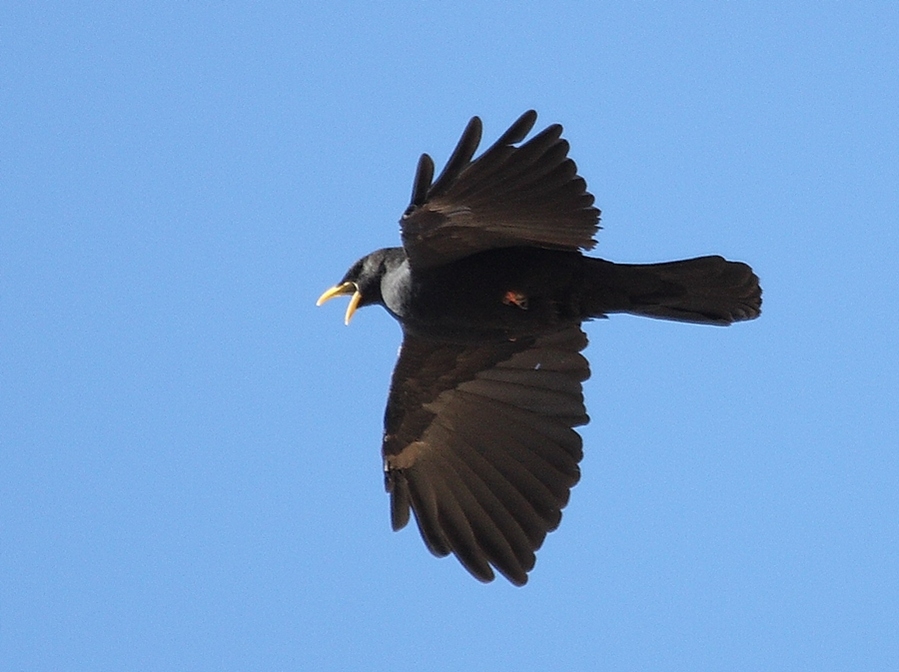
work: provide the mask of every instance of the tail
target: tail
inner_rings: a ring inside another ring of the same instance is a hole
[[[728,261],[719,256],[707,256],[682,261],[654,264],[618,264],[599,259],[588,259],[588,286],[584,304],[588,316],[596,317],[610,313],[623,312],[663,319],[706,324],[727,325],[737,321],[754,319],[760,314],[761,290],[758,278],[749,266],[743,263]]]

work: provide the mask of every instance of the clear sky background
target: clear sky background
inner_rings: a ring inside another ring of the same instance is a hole
[[[896,319],[899,210],[899,3],[888,2],[480,3],[7,3],[0,12],[0,670],[899,670],[899,326]],[[391,533],[379,451],[383,406],[401,332],[383,309],[365,309],[345,328],[341,300],[317,309],[313,302],[359,255],[396,242],[418,155],[427,150],[441,166],[471,115],[482,116],[488,143],[529,107],[539,110],[538,127],[559,121],[604,216],[596,254],[618,261],[659,261],[717,252],[753,264],[765,289],[762,318],[724,330],[620,316],[586,325],[593,376],[584,386],[589,411],[581,478],[558,530],[548,537],[527,587],[476,583],[454,559],[433,559],[413,528]]]

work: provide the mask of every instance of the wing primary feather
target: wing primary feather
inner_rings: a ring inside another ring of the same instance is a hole
[[[483,155],[489,154],[494,150],[501,147],[512,145],[523,140],[531,130],[535,124],[537,119],[537,114],[535,110],[529,110],[524,113],[500,136],[498,140],[485,151]]]
[[[539,133],[527,142],[516,148],[509,156],[507,160],[511,165],[502,167],[501,173],[502,179],[510,179],[524,173],[537,176],[551,169],[566,159],[569,148],[567,141],[560,139],[563,130],[560,125],[556,124],[548,127]],[[539,170],[532,167],[538,164],[542,165]]]
[[[463,169],[468,166],[480,142],[482,134],[482,123],[479,117],[475,116],[469,122],[442,172],[430,189],[427,195],[428,200],[438,197],[454,183]]]
[[[434,170],[434,163],[431,157],[427,154],[422,154],[418,163],[413,184],[413,190],[410,202],[410,207],[417,207],[422,205],[427,201],[428,191],[432,182]]]
[[[462,199],[473,193],[491,193],[495,190],[509,184],[514,188],[516,183],[510,179],[517,176],[535,162],[542,159],[545,154],[557,144],[563,128],[559,125],[552,125],[518,148],[513,147],[512,143],[522,140],[530,129],[530,125],[520,136],[516,135],[506,139],[508,132],[467,168],[465,182],[470,185],[469,189],[453,192],[453,199]],[[568,145],[565,141],[562,152],[567,153]]]
[[[385,479],[390,496],[391,508],[391,525],[393,530],[397,531],[405,527],[408,523],[410,515],[410,498],[408,484],[406,480],[405,475],[400,469],[392,472],[388,472]]]
[[[447,451],[442,455],[447,467],[455,473],[455,477],[448,480],[448,484],[460,505],[470,528],[479,551],[490,563],[512,582],[522,586],[527,580],[527,570],[533,566],[532,560],[526,568],[513,547],[507,535],[518,533],[519,551],[523,553],[525,562],[529,560],[527,554],[530,550],[528,544],[521,531],[492,493],[485,487],[476,474],[456,451]],[[525,550],[521,551],[522,544]]]
[[[487,559],[478,545],[473,532],[467,520],[462,507],[450,485],[451,480],[442,476],[433,480],[436,495],[440,504],[438,508],[438,520],[442,531],[448,540],[453,553],[468,571],[475,577],[484,582],[492,581],[495,577]]]
[[[430,552],[437,557],[444,557],[452,551],[452,546],[443,532],[439,521],[436,495],[430,482],[427,474],[420,473],[420,465],[410,469],[407,474],[410,496],[417,525],[421,536]]]

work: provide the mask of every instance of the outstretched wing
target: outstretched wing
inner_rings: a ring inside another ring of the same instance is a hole
[[[568,157],[569,144],[561,138],[562,128],[559,124],[550,126],[525,143],[518,146],[536,122],[536,111],[527,111],[493,145],[473,162],[473,156],[480,142],[482,125],[478,117],[472,118],[442,173],[432,185],[434,163],[427,153],[421,156],[415,178],[411,203],[400,220],[403,246],[413,268],[422,269],[441,265],[481,251],[512,246],[533,246],[563,250],[592,249],[601,213],[593,206],[594,198],[587,190],[585,180],[578,176],[575,162]]]
[[[558,526],[571,489],[578,481],[583,442],[573,428],[588,422],[580,383],[589,377],[588,361],[580,354],[588,339],[577,325],[548,334],[522,339],[473,344],[448,343],[426,339],[406,333],[393,377],[385,419],[383,450],[386,486],[391,498],[392,527],[398,530],[407,524],[411,507],[427,547],[438,557],[453,552],[469,572],[484,582],[494,579],[493,567],[518,586],[524,584],[546,534]]]

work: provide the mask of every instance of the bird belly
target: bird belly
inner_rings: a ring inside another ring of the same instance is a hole
[[[581,321],[578,306],[577,282],[573,282],[575,265],[568,263],[574,255],[543,250],[513,248],[482,253],[424,273],[413,273],[408,276],[408,282],[398,283],[392,296],[386,302],[388,308],[407,329],[429,336],[458,339],[494,337],[511,338],[542,333]]]

